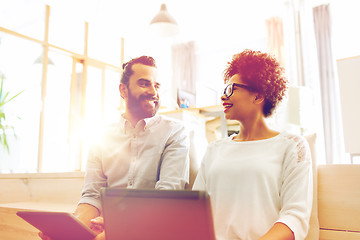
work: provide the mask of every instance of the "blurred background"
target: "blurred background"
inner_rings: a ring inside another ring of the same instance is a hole
[[[270,53],[277,57],[284,67],[291,86],[287,97],[269,122],[275,129],[292,131],[301,134],[316,133],[318,137],[318,163],[326,164],[347,163],[359,163],[360,144],[359,111],[355,100],[347,98],[360,90],[358,73],[360,50],[360,31],[355,25],[360,22],[359,0],[271,0],[216,0],[203,1],[189,0],[176,1],[140,0],[125,1],[117,0],[0,0],[0,73],[3,84],[0,101],[7,103],[0,105],[1,120],[0,173],[83,171],[85,167],[88,147],[103,125],[115,121],[123,106],[118,90],[122,63],[141,55],[152,55],[157,61],[161,86],[162,114],[183,109],[213,109],[212,114],[220,119],[213,129],[222,132],[220,97],[224,87],[222,74],[227,63],[233,55],[249,48]],[[162,15],[171,16],[169,22],[155,23],[163,3]],[[237,128],[236,123],[226,122],[226,128],[230,132]],[[214,124],[209,119],[209,114],[204,114],[206,124]],[[21,93],[10,101],[5,100]]]

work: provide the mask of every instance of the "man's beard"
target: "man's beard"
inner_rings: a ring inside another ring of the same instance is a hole
[[[145,95],[147,94],[140,95],[138,99],[133,95],[131,93],[130,89],[128,89],[128,99],[127,106],[128,104],[128,109],[133,116],[139,119],[149,118],[154,116],[157,112],[159,108],[160,104],[159,99],[150,95]],[[153,103],[151,102],[154,101]]]

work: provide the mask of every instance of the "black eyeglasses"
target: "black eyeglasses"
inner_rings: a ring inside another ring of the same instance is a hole
[[[224,91],[224,95],[228,98],[232,95],[234,90],[234,86],[235,86],[245,89],[249,91],[255,92],[257,91],[253,88],[249,86],[241,84],[235,83],[230,83],[232,84],[228,84],[225,88]]]

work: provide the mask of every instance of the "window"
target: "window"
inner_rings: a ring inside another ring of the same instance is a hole
[[[64,20],[62,12],[52,11],[50,16],[50,7],[39,4],[15,0],[19,3],[18,7],[7,1],[0,10],[6,12],[6,16],[16,15],[20,19],[9,18],[1,22],[0,37],[0,74],[5,77],[4,87],[12,96],[23,90],[19,96],[5,106],[7,124],[13,126],[15,131],[6,131],[7,138],[10,146],[10,154],[0,145],[0,173],[43,172],[58,172],[84,170],[88,148],[92,138],[97,137],[96,133],[104,123],[114,121],[122,104],[118,90],[121,68],[121,37],[116,47],[117,51],[111,55],[92,54],[97,59],[87,56],[86,41],[88,26],[83,20],[69,16]],[[32,9],[32,14],[24,14],[22,8]],[[39,13],[36,18],[31,18],[34,13]],[[0,15],[1,21],[4,15]],[[43,28],[49,26],[48,30]]]
[[[1,38],[0,53],[0,71],[4,78],[4,90],[11,93],[8,95],[12,96],[19,92],[23,91],[18,97],[4,106],[7,124],[14,127],[15,133],[9,129],[6,133],[10,148],[10,154],[0,145],[0,166],[1,172],[22,172],[27,171],[34,172],[37,168],[37,156],[39,129],[39,121],[41,106],[41,66],[33,63],[37,59],[42,52],[41,46],[25,39],[18,38],[8,34],[3,34]]]

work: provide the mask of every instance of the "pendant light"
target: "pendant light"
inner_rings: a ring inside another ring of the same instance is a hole
[[[178,26],[176,22],[172,16],[169,13],[165,4],[161,4],[161,7],[159,13],[151,20],[150,25],[151,29],[158,35],[162,37],[172,37],[178,34]]]

